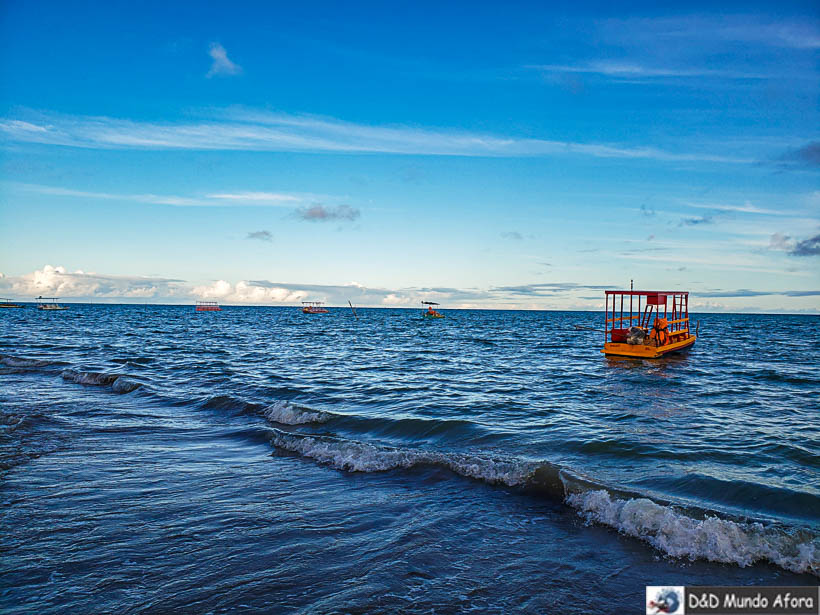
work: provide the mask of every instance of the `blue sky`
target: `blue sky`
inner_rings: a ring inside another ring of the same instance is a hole
[[[450,306],[596,309],[603,304],[601,287],[626,287],[690,289],[695,307],[708,310],[820,311],[820,73],[820,12],[813,3],[738,4],[717,14],[709,3],[662,11],[650,3],[620,14],[607,5],[384,3],[328,4],[217,3],[11,3],[0,6],[0,294],[22,299],[41,294],[99,301],[183,302],[212,297],[226,303],[291,304],[303,300],[398,306],[435,298]]]

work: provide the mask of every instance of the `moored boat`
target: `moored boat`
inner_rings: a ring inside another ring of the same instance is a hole
[[[0,299],[0,309],[7,308],[7,309],[14,308],[22,308],[23,305],[12,302],[11,299],[5,298]]]
[[[323,307],[324,303],[320,302],[302,301],[302,312],[306,314],[324,314],[329,313],[327,309]]]
[[[208,312],[221,311],[221,308],[216,301],[196,301],[195,311],[200,312]]]
[[[439,304],[435,302],[425,301],[420,301],[423,306],[427,305],[427,308],[422,310],[422,317],[435,319],[440,318],[444,318],[444,315],[440,313],[440,312],[433,308],[433,306],[438,306]]]
[[[64,306],[56,302],[59,297],[46,297],[40,296],[36,298],[37,304],[36,309],[46,311],[52,311],[67,310],[69,306]]]
[[[601,352],[608,356],[617,356],[654,359],[691,348],[698,337],[690,332],[688,301],[689,293],[685,291],[630,291],[613,290],[605,291],[606,303],[605,313],[604,346]]]

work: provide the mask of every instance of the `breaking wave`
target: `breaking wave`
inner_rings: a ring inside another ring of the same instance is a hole
[[[310,436],[281,432],[277,432],[271,441],[274,446],[312,459],[340,470],[363,472],[376,472],[425,465],[434,465],[446,468],[460,475],[494,484],[502,484],[508,486],[522,486],[540,464],[515,460],[501,460],[473,455],[381,446],[357,441],[340,439],[329,436]]]
[[[299,425],[311,423],[324,423],[330,419],[329,413],[314,410],[293,404],[284,400],[280,400],[262,409],[261,413],[268,421],[286,425]]]
[[[589,523],[601,523],[617,529],[621,533],[643,540],[671,556],[736,564],[744,568],[759,561],[768,561],[793,572],[820,575],[820,536],[806,529],[789,530],[773,527],[765,527],[759,523],[740,523],[708,515],[702,520],[689,517],[667,506],[662,506],[647,498],[624,499],[614,498],[605,489],[570,494],[565,499]]]
[[[302,435],[277,431],[271,442],[276,447],[311,459],[339,470],[355,472],[375,472],[429,465],[445,468],[459,475],[491,484],[522,488],[562,501],[574,508],[587,522],[607,525],[626,535],[643,540],[671,557],[707,560],[734,564],[745,567],[760,561],[767,561],[794,572],[820,575],[820,535],[807,529],[787,529],[755,523],[743,523],[708,515],[701,519],[692,518],[668,505],[663,505],[644,497],[617,497],[615,492],[550,463],[487,457],[463,453],[448,453],[419,449],[390,447],[328,436]]]
[[[267,421],[283,425],[300,425],[312,423],[323,423],[329,420],[334,415],[302,406],[283,400],[279,400],[268,405],[247,402],[227,395],[208,398],[202,405],[203,408],[221,410],[230,410],[263,416]]]
[[[142,383],[129,378],[123,374],[111,373],[87,372],[69,369],[63,371],[61,375],[64,380],[83,385],[93,386],[110,387],[116,393],[128,393],[142,386]]]

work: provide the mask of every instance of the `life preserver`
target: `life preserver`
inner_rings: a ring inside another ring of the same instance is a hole
[[[656,318],[654,322],[650,336],[650,339],[654,340],[656,346],[661,346],[665,345],[669,342],[668,323],[665,318]]]

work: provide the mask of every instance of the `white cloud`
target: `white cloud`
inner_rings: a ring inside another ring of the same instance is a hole
[[[0,273],[0,292],[20,300],[30,300],[40,295],[83,300],[107,300],[113,302],[141,302],[147,299],[162,303],[191,303],[198,299],[214,299],[227,304],[270,305],[298,305],[301,300],[318,300],[344,306],[349,298],[359,305],[414,304],[416,291],[392,291],[370,288],[354,283],[343,285],[324,285],[281,283],[262,281],[241,280],[235,283],[224,280],[195,285],[179,279],[143,276],[120,276],[92,273],[80,270],[70,271],[62,266],[45,265],[41,269],[19,276],[10,276]],[[388,296],[394,297],[391,301],[383,301]]]
[[[209,199],[214,199],[245,204],[271,204],[292,203],[302,201],[300,197],[289,194],[264,192],[239,192],[237,193],[225,193],[209,194],[205,196]]]
[[[779,20],[754,15],[723,15],[719,17],[685,15],[684,16],[653,18],[633,18],[621,20],[610,20],[604,23],[604,31],[617,40],[630,39],[635,45],[650,40],[664,40],[671,44],[708,45],[721,46],[734,43],[751,43],[773,47],[783,47],[801,50],[820,49],[820,32],[815,21],[808,19],[800,21],[783,19]]]
[[[625,47],[633,47],[651,50],[661,49],[687,55],[704,51],[732,50],[743,44],[743,50],[763,48],[788,48],[799,52],[820,48],[820,31],[815,20],[808,17],[789,19],[763,15],[723,14],[716,15],[678,15],[670,17],[632,17],[621,19],[608,19],[597,23],[596,36],[600,41]]]
[[[207,77],[236,75],[242,73],[242,68],[237,64],[233,62],[228,58],[226,50],[220,43],[215,42],[210,44],[209,54],[213,61],[211,67],[206,76]]]
[[[332,118],[229,109],[214,112],[209,120],[184,123],[141,122],[104,117],[45,115],[22,123],[16,119],[0,119],[0,133],[15,141],[99,149],[138,149],[161,150],[172,149],[313,152],[356,152],[444,156],[507,157],[555,156],[589,156],[599,158],[642,159],[675,162],[752,163],[756,160],[724,155],[714,152],[673,152],[649,146],[627,146],[615,144],[570,142],[536,138],[515,137],[405,126],[374,126],[352,123]]]
[[[215,193],[196,196],[114,193],[78,190],[60,187],[25,184],[9,183],[23,190],[48,195],[92,199],[130,201],[149,204],[198,207],[253,206],[264,206],[285,207],[290,206],[320,197],[322,195],[261,192]],[[324,198],[336,198],[325,195]]]
[[[278,304],[282,305],[297,304],[307,297],[307,292],[274,286],[269,288],[255,285],[245,281],[241,281],[233,285],[225,280],[220,280],[208,285],[198,286],[192,289],[192,294],[203,299],[216,299],[229,304],[252,304],[256,305],[273,304]]]
[[[10,276],[0,276],[0,288],[9,291],[22,298],[43,295],[63,297],[102,297],[147,298],[161,296],[172,297],[184,294],[183,281],[169,278],[134,276],[115,276],[84,272],[80,270],[70,272],[63,266],[46,265],[41,269],[18,277]]]
[[[581,31],[591,28],[590,34],[594,41],[595,57],[579,58],[571,63],[543,62],[525,67],[555,74],[588,74],[623,83],[644,83],[654,80],[688,80],[699,87],[706,80],[714,80],[709,86],[724,87],[727,80],[788,80],[814,90],[817,79],[812,51],[820,47],[820,32],[816,20],[809,17],[788,19],[774,17],[723,13],[719,15],[678,15],[671,17],[608,19],[582,24]]]
[[[767,75],[740,71],[656,66],[648,65],[632,61],[595,61],[573,65],[535,65],[528,67],[545,72],[595,74],[616,78],[632,79],[639,78],[665,78],[710,77],[725,79],[766,79]]]
[[[694,208],[743,213],[759,214],[764,215],[790,215],[796,213],[785,210],[776,210],[763,208],[755,206],[749,201],[745,201],[743,205],[713,204],[703,204],[688,202],[684,204]]]

